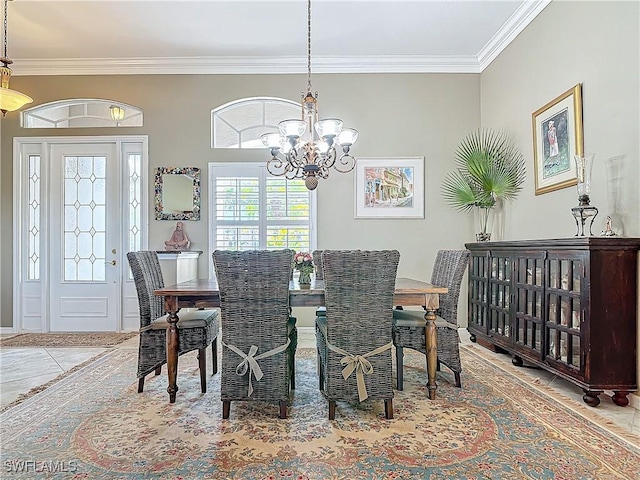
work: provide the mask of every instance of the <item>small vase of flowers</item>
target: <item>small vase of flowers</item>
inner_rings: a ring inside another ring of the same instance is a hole
[[[313,273],[314,269],[313,259],[310,253],[306,252],[297,252],[294,256],[294,268],[301,273],[299,273],[299,285],[303,288],[309,288],[311,283],[311,274]]]

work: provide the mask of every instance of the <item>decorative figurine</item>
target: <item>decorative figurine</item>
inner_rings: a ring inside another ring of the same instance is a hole
[[[179,221],[176,223],[176,227],[170,239],[164,242],[166,251],[184,251],[189,250],[190,246],[190,241],[183,229],[183,222]]]
[[[606,222],[605,229],[601,232],[600,236],[615,236],[617,235],[612,229],[611,221],[612,222],[610,215],[606,217]]]

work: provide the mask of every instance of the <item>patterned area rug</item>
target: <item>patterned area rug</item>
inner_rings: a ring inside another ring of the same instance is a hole
[[[338,402],[335,422],[329,421],[327,402],[318,391],[315,356],[301,351],[296,360],[296,388],[287,420],[277,419],[278,406],[255,402],[232,402],[230,419],[222,421],[219,394],[219,374],[211,378],[207,394],[200,393],[196,356],[189,354],[180,358],[177,402],[169,405],[165,375],[148,377],[144,393],[136,394],[135,349],[115,349],[82,369],[0,416],[3,442],[1,456],[3,478],[144,479],[296,479],[300,480],[361,479],[640,479],[640,448],[611,434],[468,351],[463,351],[463,389],[454,388],[452,375],[444,371],[438,373],[439,388],[435,402],[425,398],[423,356],[406,352],[405,389],[394,397],[394,420],[385,420],[383,402],[369,402],[359,405]]]
[[[32,333],[20,334],[4,338],[0,338],[0,347],[4,347],[8,348],[15,347],[111,347],[131,338],[138,335],[138,332],[114,333],[104,333]]]

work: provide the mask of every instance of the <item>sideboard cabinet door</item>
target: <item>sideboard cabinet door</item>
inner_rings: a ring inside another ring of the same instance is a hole
[[[581,287],[585,282],[585,274],[588,262],[588,257],[585,252],[552,252],[549,255],[546,263],[547,279],[545,292],[546,308],[545,337],[545,361],[551,366],[581,381],[585,381],[585,367],[582,352],[582,326],[584,319],[583,311],[587,306],[588,296],[583,297]]]
[[[523,251],[515,254],[513,279],[514,291],[514,312],[511,317],[513,328],[513,343],[526,353],[526,357],[531,357],[541,361],[544,356],[543,348],[545,336],[543,327],[545,315],[544,287],[546,251],[535,251],[527,252]]]
[[[475,341],[475,336],[473,332],[477,332],[484,336],[488,336],[488,313],[489,309],[488,294],[488,275],[489,255],[488,251],[471,252],[470,257],[468,277],[469,281],[468,296],[468,320],[469,330]]]
[[[488,308],[489,312],[488,325],[489,336],[492,337],[496,345],[501,346],[509,346],[512,342],[511,318],[512,296],[513,253],[492,252],[489,258],[489,283],[488,287],[489,291],[489,303]]]

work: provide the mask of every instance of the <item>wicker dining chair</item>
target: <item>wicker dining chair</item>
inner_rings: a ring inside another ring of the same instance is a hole
[[[341,400],[349,401],[384,400],[386,418],[393,419],[392,359],[391,355],[392,339],[391,332],[393,313],[393,298],[396,274],[400,253],[394,250],[372,251],[339,251],[325,250],[322,255],[324,273],[326,316],[316,316],[316,332],[320,389],[329,401],[329,420],[335,419],[336,401]]]
[[[167,362],[166,341],[167,315],[163,315],[164,307],[164,298],[154,295],[154,290],[164,287],[164,281],[157,253],[153,251],[127,252],[127,257],[133,276],[137,292],[140,315],[139,346],[137,375],[138,381],[138,392],[143,392],[145,376],[153,371],[159,376],[163,364]],[[217,310],[188,310],[184,309],[179,312],[178,331],[179,355],[198,349],[198,358],[202,393],[206,393],[206,348],[211,344],[213,374],[217,374],[217,338],[219,331],[219,314]]]
[[[223,405],[223,418],[229,418],[231,400],[277,402],[279,406],[279,418],[286,418],[290,392],[290,388],[294,387],[293,378],[295,354],[297,343],[297,331],[289,313],[289,286],[294,252],[290,250],[269,251],[265,250],[243,251],[229,251],[215,250],[212,255],[220,292],[222,331],[221,398]]]
[[[460,338],[458,332],[457,310],[462,280],[468,264],[469,250],[439,250],[437,254],[432,272],[431,283],[435,285],[447,287],[448,293],[439,295],[439,307],[436,321],[438,370],[442,362],[454,373],[455,385],[461,388],[461,376],[462,368],[459,349]],[[396,349],[397,383],[397,390],[403,390],[403,348],[410,348],[418,351],[426,355],[425,336],[425,323],[424,312],[395,309],[394,313],[393,332],[393,342]]]
[[[314,250],[312,253],[313,262],[315,266],[315,280],[324,280],[322,257],[323,250]],[[326,310],[326,306],[320,306],[316,308],[316,316],[321,315],[321,316],[325,315]]]
[[[312,253],[313,262],[315,266],[315,276],[316,280],[324,280],[323,269],[322,256],[323,250],[314,250]]]

